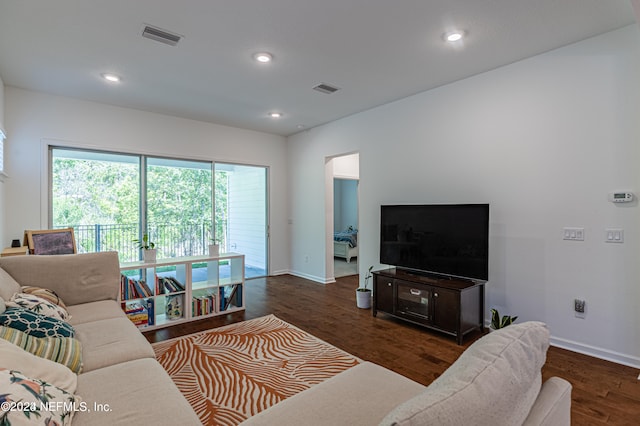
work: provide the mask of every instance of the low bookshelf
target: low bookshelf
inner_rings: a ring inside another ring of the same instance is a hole
[[[217,256],[195,256],[161,259],[151,263],[143,261],[120,263],[121,276],[119,300],[123,309],[131,321],[141,329],[150,330],[237,311],[244,310],[245,303],[244,298],[244,255],[236,253],[228,253]]]

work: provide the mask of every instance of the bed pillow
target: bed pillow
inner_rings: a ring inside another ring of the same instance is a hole
[[[20,292],[20,284],[15,281],[12,276],[7,273],[4,269],[0,268],[0,298],[6,300],[10,300],[12,296],[16,293]]]
[[[20,402],[21,409],[3,411],[3,424],[24,425],[70,425],[74,414],[74,409],[81,409],[81,403],[80,398],[62,389],[38,379],[28,377],[18,371],[0,368],[0,393],[7,402]],[[45,409],[51,408],[52,412]],[[33,407],[33,411],[29,409]]]
[[[67,367],[59,363],[31,354],[20,347],[4,339],[0,339],[0,356],[2,367],[12,370],[17,370],[29,377],[34,377],[44,381],[62,389],[70,393],[75,393],[77,386],[77,375]]]
[[[36,337],[74,337],[74,330],[71,325],[58,319],[42,315],[23,308],[7,308],[5,312],[0,315],[0,325],[10,327],[19,330]]]
[[[62,364],[78,375],[82,369],[82,350],[80,342],[76,338],[56,337],[48,337],[40,338],[34,337],[12,328],[0,326],[0,338],[13,344],[36,356]]]
[[[42,315],[55,318],[67,322],[71,317],[66,309],[43,298],[32,294],[22,293],[16,293],[11,300],[6,303],[6,307],[23,308]]]
[[[22,286],[19,292],[35,295],[44,299],[65,309],[68,309],[62,299],[58,296],[56,292],[52,290],[44,288],[32,286]]]
[[[0,314],[4,313],[4,312],[6,309],[6,305],[4,299],[0,297]]]

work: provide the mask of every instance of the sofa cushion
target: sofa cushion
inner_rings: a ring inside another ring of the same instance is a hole
[[[202,424],[190,405],[157,361],[148,358],[126,362],[92,371],[78,376],[78,385],[77,392],[91,410],[84,412],[78,412],[74,418],[74,426],[90,425],[94,426],[129,425],[151,425],[168,424],[185,426]],[[95,410],[96,405],[101,408]]]
[[[5,303],[7,307],[17,307],[27,309],[45,316],[52,317],[67,322],[70,318],[70,316],[66,309],[59,305],[52,303],[49,301],[36,295],[24,293],[16,293],[9,302]]]
[[[541,369],[546,359],[546,354],[549,344],[549,331],[542,322],[526,322],[519,324],[515,324],[491,333],[476,341],[459,357],[457,361],[419,395],[397,407],[384,418],[381,425],[420,425],[427,424],[450,425],[470,424],[477,425],[512,424],[522,424],[534,403],[541,387]]]
[[[124,318],[125,315],[118,302],[111,300],[104,300],[95,302],[85,303],[77,305],[68,306],[68,311],[71,316],[70,320],[68,322],[74,327],[78,324],[115,318]]]
[[[100,368],[140,358],[156,358],[153,349],[146,339],[127,317],[121,317],[79,324],[75,326],[76,336],[83,345],[83,371],[87,372]]]
[[[373,363],[363,362],[274,405],[243,422],[242,426],[274,424],[279,426],[318,425],[334,425],[347,424],[351,426],[368,426],[377,424],[396,405],[422,392],[425,386]],[[385,391],[370,392],[374,389]]]
[[[78,374],[82,369],[82,348],[80,343],[76,338],[56,337],[50,337],[38,338],[9,327],[0,326],[0,339],[6,340],[32,354],[62,364]]]
[[[120,274],[118,252],[98,252],[96,253],[89,253],[47,256],[20,256],[0,257],[0,266],[23,286],[33,286],[51,289],[62,298],[67,305],[72,305],[101,300],[116,300],[120,285]]]
[[[39,314],[23,308],[15,308],[11,307],[6,309],[4,313],[0,314],[0,324],[9,327],[19,330],[36,337],[74,337],[74,330],[72,326],[65,322],[55,318]]]
[[[3,424],[24,425],[70,425],[74,414],[74,407],[80,407],[80,399],[74,395],[64,390],[35,378],[31,378],[17,371],[0,368],[0,395],[8,401],[19,402],[18,409],[7,411],[3,410]]]
[[[16,292],[17,294],[20,290],[20,285],[12,276],[7,273],[4,269],[0,268],[0,297],[6,301],[11,299]]]
[[[49,383],[70,393],[74,393],[77,386],[77,375],[64,365],[34,355],[28,352],[16,345],[4,339],[0,339],[0,359],[2,359],[2,367],[12,370],[17,370],[27,376],[39,379],[45,382]]]

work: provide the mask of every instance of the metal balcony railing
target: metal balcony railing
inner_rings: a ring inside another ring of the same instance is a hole
[[[83,225],[65,225],[61,227],[73,227],[77,246],[78,253],[106,251],[117,251],[121,262],[140,260],[140,251],[134,240],[140,237],[138,223],[132,224],[105,224]],[[212,234],[212,221],[187,224],[174,224],[154,223],[148,224],[148,232],[158,251],[158,258],[189,256],[207,254]],[[221,247],[226,247],[226,239],[223,235],[220,243]]]

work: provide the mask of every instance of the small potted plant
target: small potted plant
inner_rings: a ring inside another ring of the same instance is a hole
[[[219,256],[219,244],[218,240],[214,239],[210,239],[211,242],[208,247],[209,252],[209,256]]]
[[[364,282],[364,286],[356,288],[356,297],[357,307],[363,309],[369,309],[371,306],[371,299],[372,291],[368,287],[368,280],[372,277],[371,272],[373,268],[373,265],[371,265],[368,270]]]
[[[510,316],[506,315],[501,317],[497,309],[491,308],[491,319],[490,330],[497,330],[505,327],[515,322],[518,316]]]
[[[156,261],[157,254],[157,250],[155,247],[155,243],[150,240],[149,235],[145,233],[141,239],[136,239],[132,241],[137,244],[139,249],[143,250],[143,258],[144,262],[148,262],[151,263]]]

